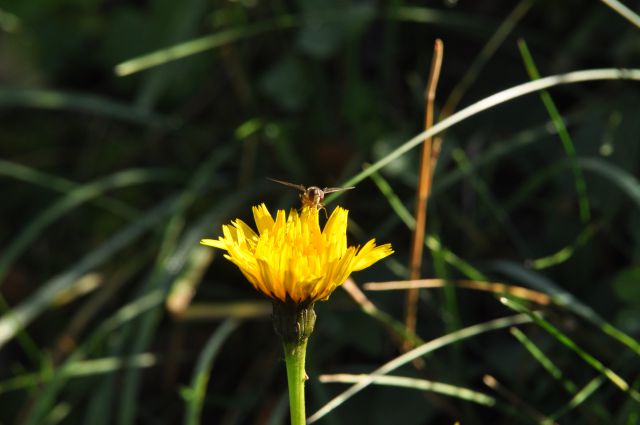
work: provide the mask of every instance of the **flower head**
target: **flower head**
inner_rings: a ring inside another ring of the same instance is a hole
[[[284,302],[309,303],[327,299],[334,290],[345,281],[352,272],[361,270],[370,266],[393,252],[390,244],[376,246],[375,240],[371,240],[361,247],[348,246],[346,236],[348,211],[340,207],[335,208],[322,230],[319,224],[318,209],[305,207],[300,213],[292,209],[287,218],[285,210],[278,210],[274,221],[265,204],[253,207],[253,213],[258,233],[245,223],[238,219],[223,227],[223,235],[216,240],[202,239],[201,244],[226,250],[225,258],[236,264],[244,275],[256,289],[272,299]]]

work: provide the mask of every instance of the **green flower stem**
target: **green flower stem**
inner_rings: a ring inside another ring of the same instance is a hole
[[[290,407],[291,425],[303,425],[306,423],[304,387],[306,378],[305,365],[306,350],[308,338],[306,338],[298,343],[284,343],[284,348],[288,385]]]
[[[274,329],[283,342],[288,383],[291,420],[291,425],[304,425],[306,422],[304,388],[306,378],[305,365],[306,350],[308,340],[313,331],[316,319],[316,315],[313,308],[313,304],[305,303],[296,303],[289,300],[288,302],[273,301],[273,319]]]

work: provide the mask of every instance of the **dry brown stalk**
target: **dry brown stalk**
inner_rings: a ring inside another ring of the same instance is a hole
[[[398,281],[367,283],[364,288],[371,291],[394,290],[399,290],[413,288],[432,288],[443,287],[449,284],[462,288],[478,290],[490,292],[498,294],[506,294],[531,301],[541,305],[549,305],[551,300],[548,294],[523,287],[496,282],[487,282],[471,280],[422,279],[410,281]]]
[[[413,234],[410,262],[410,280],[420,279],[424,243],[427,209],[427,201],[430,193],[433,171],[436,162],[438,149],[433,150],[433,138],[426,138],[422,146],[417,198],[415,213],[416,224]],[[425,130],[433,126],[436,90],[441,68],[443,55],[443,42],[436,38],[426,93],[425,122]],[[412,288],[407,293],[405,303],[405,324],[409,332],[415,332],[417,316],[418,288]],[[405,341],[404,349],[409,350],[412,346],[410,341]]]

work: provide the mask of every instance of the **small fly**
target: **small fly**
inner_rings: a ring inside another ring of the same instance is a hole
[[[286,186],[294,188],[300,191],[299,196],[303,208],[306,207],[312,207],[325,210],[326,214],[326,210],[322,202],[326,194],[343,191],[354,189],[356,187],[346,187],[342,188],[338,187],[327,188],[329,187],[322,188],[315,186],[306,187],[303,185],[291,183],[271,178],[267,178],[270,180]]]

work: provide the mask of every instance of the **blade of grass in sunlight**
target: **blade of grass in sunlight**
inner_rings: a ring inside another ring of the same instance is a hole
[[[543,351],[518,328],[511,328],[510,331],[513,336],[519,341],[532,356],[553,378],[562,384],[562,385],[569,394],[573,395],[577,392],[577,388],[576,384],[564,375],[559,367],[557,367],[549,357],[545,355]]]
[[[442,255],[444,260],[449,264],[458,270],[470,279],[480,281],[486,281],[487,279],[480,271],[445,247],[444,248],[436,235],[428,235],[425,242],[431,250],[439,252],[439,255]]]
[[[532,287],[540,290],[549,294],[554,304],[567,310],[595,325],[604,333],[615,339],[632,350],[640,356],[640,343],[632,337],[614,326],[599,315],[589,306],[585,304],[543,275],[534,270],[525,268],[521,265],[510,261],[496,261],[492,263],[493,269],[506,275],[517,281],[525,282]]]
[[[0,7],[0,111],[0,181],[4,223],[0,235],[0,425],[201,425],[285,424],[289,413],[281,347],[270,343],[271,301],[250,296],[251,286],[233,285],[242,275],[215,250],[200,246],[200,239],[218,235],[222,224],[238,217],[254,228],[250,206],[264,201],[272,211],[299,207],[298,195],[266,182],[264,176],[320,186],[341,186],[352,177],[360,181],[346,197],[326,196],[327,216],[338,203],[349,210],[348,238],[360,246],[372,237],[392,244],[396,254],[342,285],[331,304],[322,303],[308,361],[307,414],[329,409],[314,425],[405,424],[590,424],[640,425],[639,401],[526,316],[495,302],[501,295],[540,316],[640,394],[640,328],[637,254],[640,250],[640,119],[640,67],[633,64],[640,13],[629,0],[603,0],[572,9],[563,3],[516,0],[505,7],[455,0],[429,4],[403,0],[350,2],[165,1],[117,2],[48,1],[44,9],[18,1]],[[444,141],[429,195],[429,230],[416,242],[425,244],[422,271],[432,279],[409,280],[409,240],[413,227],[417,148],[429,135]],[[446,42],[451,66],[442,68],[441,118],[428,135],[416,129],[432,42],[438,37]],[[83,189],[130,167],[167,167],[167,178],[136,184]],[[533,80],[526,72],[516,41],[520,37],[564,74]],[[364,289],[390,287],[421,287],[420,296],[416,334],[404,327],[401,292],[371,293]],[[416,371],[411,357],[400,357],[402,340],[412,340],[426,369]],[[567,156],[559,132],[567,129],[578,155]],[[547,89],[559,109],[548,113],[538,96]],[[583,223],[584,202],[575,181],[578,168],[591,217]],[[325,372],[348,383],[329,384]],[[596,65],[605,69],[567,72]],[[346,399],[331,400],[346,389]]]
[[[44,367],[46,362],[48,361],[48,357],[42,352],[40,347],[27,331],[21,328],[16,330],[15,335],[16,340],[22,351],[33,365],[40,365],[40,367]],[[2,316],[0,316],[0,325],[2,322],[2,317],[7,315],[4,313],[10,312],[11,308],[2,294],[0,292],[0,311],[2,312]],[[3,347],[0,343],[0,349]]]
[[[215,33],[177,44],[142,55],[117,64],[114,69],[115,74],[121,77],[129,75],[209,50],[274,31],[283,30],[301,25],[301,17],[293,15],[283,15],[270,20],[219,31]],[[431,9],[415,7],[404,7],[396,9],[389,13],[388,18],[402,21],[422,23],[446,23],[447,27],[458,28],[465,31],[486,32],[493,26],[489,23],[480,21],[477,17],[471,19],[465,15]],[[323,16],[317,24],[345,19],[345,14]]]
[[[426,235],[425,243],[429,249],[441,256],[448,263],[471,279],[481,281],[487,279],[484,275],[470,264],[459,257],[451,251],[442,246],[438,238],[434,235]],[[394,202],[393,207],[392,207],[398,216],[398,217],[410,215],[410,213],[406,207],[400,202]],[[407,220],[403,220],[404,224],[411,230],[412,221]],[[386,196],[388,201],[391,202],[391,197]],[[400,274],[406,276],[404,272]],[[390,262],[394,260],[392,259],[387,261]]]
[[[404,281],[376,282],[364,283],[364,289],[371,291],[382,291],[407,289],[411,287],[422,288],[443,288],[448,285],[452,285],[462,288],[491,292],[497,294],[506,294],[538,303],[542,305],[548,305],[550,302],[550,298],[547,294],[522,287],[496,282],[490,282],[471,280],[449,279],[424,279]]]
[[[44,387],[40,389],[24,421],[24,425],[40,425],[43,419],[53,407],[57,396],[62,390],[68,380],[67,376],[68,370],[73,369],[74,365],[88,355],[113,331],[120,328],[155,307],[162,304],[163,298],[162,293],[156,292],[139,298],[122,307],[106,320],[99,325],[98,329],[86,338],[81,346],[74,351],[61,366],[54,370],[50,380]],[[107,374],[107,379],[112,379],[115,375]],[[136,356],[129,356],[129,358],[136,358]],[[103,400],[110,400],[106,396]],[[92,423],[98,422],[96,418]],[[118,354],[118,358],[123,357]]]
[[[0,159],[0,175],[46,188],[57,192],[66,193],[78,188],[81,184],[76,183],[55,175],[49,174],[21,164]],[[136,209],[117,199],[111,198],[104,195],[94,199],[93,204],[122,217],[127,218],[133,218],[139,213]]]
[[[72,411],[72,407],[71,403],[62,402],[53,407],[46,417],[43,421],[43,425],[55,425],[62,422],[67,418]]]
[[[531,260],[527,262],[530,267],[539,270],[555,266],[568,261],[578,249],[586,245],[591,239],[600,230],[601,226],[592,223],[585,227],[572,243],[550,255]]]
[[[431,250],[433,275],[440,278],[445,282],[443,288],[439,302],[443,307],[442,319],[444,323],[444,329],[447,334],[463,327],[463,320],[461,314],[460,302],[456,286],[448,283],[452,273],[442,251],[437,251]],[[453,352],[451,364],[455,371],[451,379],[456,380],[460,379],[461,373],[459,373],[464,367],[464,358],[461,345],[457,343],[453,348]]]
[[[405,341],[409,341],[413,347],[424,343],[424,341],[412,331],[404,326],[401,322],[398,321],[389,314],[381,310],[363,294],[350,276],[340,287],[347,292],[352,299],[358,304],[364,313],[377,320],[388,328],[397,338],[400,342]]]
[[[229,210],[246,201],[249,191],[238,191],[223,199],[213,209],[217,219],[208,221],[205,225],[202,220],[191,227],[188,232],[183,233],[186,212],[197,199],[209,182],[215,170],[224,163],[219,152],[214,150],[210,157],[205,160],[193,174],[192,178],[185,189],[180,194],[178,200],[178,206],[165,227],[159,251],[153,268],[149,273],[142,291],[147,292],[161,291],[163,298],[167,296],[173,282],[183,268],[188,257],[192,250],[200,248],[197,242],[204,233],[205,226],[213,226],[224,219]],[[132,424],[137,416],[137,398],[140,386],[140,370],[131,368],[125,372],[122,390],[119,395],[120,407],[117,420],[120,425],[127,425]],[[146,313],[137,325],[135,330],[131,329],[136,335],[129,349],[131,355],[146,351],[163,314],[162,308],[158,307]]]
[[[220,320],[225,318],[246,319],[259,319],[270,320],[272,311],[272,305],[269,301],[257,300],[255,301],[243,301],[231,302],[209,303],[195,303],[188,306],[176,319],[181,322],[199,321],[208,322],[215,320]]]
[[[429,129],[418,134],[364,170],[340,185],[341,186],[353,186],[387,165],[422,143],[425,137],[434,136],[472,116],[501,104],[522,96],[561,85],[590,81],[609,80],[627,80],[640,81],[640,69],[622,69],[609,68],[605,69],[596,69],[577,71],[550,76],[518,85],[489,96],[459,111],[439,122]],[[326,197],[325,203],[331,202],[341,195],[339,191]]]
[[[446,262],[454,267],[471,279],[479,281],[487,280],[485,276],[471,265],[460,258],[449,250],[443,247],[438,239],[435,235],[426,235],[425,243],[429,249],[439,254]],[[387,191],[385,197],[392,207],[398,217],[404,217],[402,220],[410,230],[415,223],[413,217],[409,211],[399,199],[396,202],[394,195]],[[377,180],[376,184],[381,191],[386,191],[385,185],[388,185],[382,176],[376,173],[377,177],[371,177],[374,182]]]
[[[401,200],[395,193],[392,187],[380,173],[375,172],[369,176],[387,200],[387,201],[396,214],[402,221],[410,231],[415,227],[415,219]]]
[[[193,371],[190,387],[184,388],[181,392],[186,404],[185,409],[185,414],[183,422],[186,425],[199,425],[208,383],[211,375],[211,371],[215,357],[230,334],[236,329],[239,323],[236,319],[227,319],[220,325],[212,335],[201,352]]]
[[[178,3],[173,3],[171,17],[165,24],[160,37],[158,37],[157,43],[174,43],[192,37],[196,34],[201,22],[202,16],[206,13],[208,1],[204,0],[184,0]],[[173,69],[168,67],[158,69],[151,73],[145,75],[138,91],[134,102],[137,108],[147,111],[152,111],[163,91],[167,89],[170,83],[175,80],[175,76],[176,72],[187,72],[180,69]]]
[[[135,367],[146,368],[155,366],[158,362],[157,357],[150,353],[142,353],[142,354],[129,358],[114,357],[93,359],[75,362],[68,367],[64,369],[64,379],[72,379],[86,377],[102,374],[112,373],[130,365]],[[0,394],[45,384],[53,377],[49,374],[30,373],[17,376],[0,382]]]
[[[515,311],[526,314],[539,326],[555,338],[562,344],[573,351],[582,359],[593,368],[605,376],[616,386],[632,398],[640,403],[640,393],[634,389],[620,376],[615,372],[607,367],[601,362],[578,345],[570,338],[536,312],[528,309],[523,305],[512,300],[501,298],[502,303]]]
[[[576,163],[576,152],[573,141],[569,133],[561,115],[556,105],[548,91],[543,90],[539,93],[542,101],[557,131],[565,152],[570,162],[577,194],[581,221],[586,224],[590,219],[591,215],[586,185],[582,171]],[[526,70],[532,80],[536,80],[541,78],[538,69],[525,41],[520,39],[518,45]]]
[[[58,395],[68,380],[66,376],[69,369],[73,369],[75,364],[83,359],[92,352],[114,331],[125,328],[129,323],[155,307],[163,303],[163,295],[158,291],[157,292],[144,295],[121,307],[107,319],[100,323],[97,329],[85,338],[81,344],[64,362],[61,366],[51,371],[51,377],[44,387],[40,388],[24,421],[24,425],[40,425],[44,416],[52,409]],[[116,375],[106,374],[107,379],[111,379]],[[118,354],[117,358],[124,357]],[[106,396],[104,400],[110,400]],[[136,358],[130,356],[127,358]]]
[[[602,384],[606,382],[604,375],[599,375],[593,379],[579,391],[577,391],[570,401],[549,416],[554,420],[560,419],[561,417],[582,404],[602,386]]]
[[[166,127],[177,127],[180,123],[174,118],[165,117],[136,108],[127,104],[90,94],[70,93],[61,91],[34,89],[0,88],[0,108],[23,107],[41,109],[71,111],[92,114],[136,124]]]
[[[375,377],[384,375],[389,373],[401,366],[410,362],[415,359],[425,355],[445,346],[479,335],[486,332],[526,323],[532,321],[528,316],[524,314],[514,316],[506,317],[470,326],[435,339],[428,342],[415,348],[387,363],[375,370],[364,379],[338,395],[322,407],[306,420],[308,424],[312,423],[320,419],[333,410],[338,407],[354,395],[372,383]]]
[[[536,142],[543,140],[544,136],[557,134],[550,121],[549,122],[531,129],[524,130],[513,137],[501,142],[482,152],[469,165],[469,171],[475,171],[483,166],[487,166],[510,154],[517,153],[520,149],[524,149]],[[396,214],[411,231],[415,225],[414,220],[409,211],[398,197],[392,193],[391,186],[380,173],[375,172],[370,177],[387,200]],[[435,178],[431,197],[434,198],[447,192],[452,186],[465,178],[467,173],[457,168]],[[577,122],[577,118],[571,116],[567,118],[568,122]],[[508,211],[513,209],[513,201],[504,209]],[[363,167],[367,167],[371,164],[367,164]],[[390,259],[387,263],[394,260]]]
[[[603,375],[598,375],[580,390],[574,382],[565,376],[559,368],[544,354],[540,348],[533,343],[522,331],[517,328],[512,328],[510,331],[523,345],[551,376],[559,382],[567,392],[573,396],[569,402],[555,412],[549,415],[549,419],[555,421],[582,404],[593,394],[597,391],[606,380]],[[588,406],[589,410],[589,415],[596,417],[602,413],[593,406]],[[600,417],[600,421],[609,422],[605,419]],[[624,362],[617,362],[621,364]]]
[[[174,209],[178,206],[175,198],[169,198],[112,237],[94,250],[89,252],[76,263],[65,271],[40,285],[40,289],[20,304],[14,307],[0,318],[0,349],[21,329],[25,327],[51,305],[61,291],[75,283],[78,278],[99,266],[155,225]]]
[[[477,79],[482,70],[511,33],[519,22],[527,13],[535,0],[521,0],[510,13],[495,31],[466,71],[464,75],[452,90],[441,111],[441,119],[451,115],[464,95]]]
[[[506,140],[498,142],[493,146],[479,153],[469,165],[469,171],[475,172],[481,167],[489,165],[511,154],[519,153],[518,150],[525,149],[535,143],[543,141],[545,136],[552,135],[557,133],[550,122],[525,130]],[[432,195],[434,197],[444,193],[454,185],[462,180],[466,177],[466,172],[458,168],[456,168],[439,177],[435,180]],[[575,123],[579,121],[577,117],[570,117],[565,120],[569,123]]]
[[[133,58],[116,65],[114,70],[116,75],[121,76],[126,76],[154,67],[228,44],[234,42],[257,36],[272,31],[285,29],[293,27],[299,24],[298,18],[290,15],[283,15],[272,20],[249,25],[242,25],[238,27],[220,31],[210,35],[205,36],[181,43]]]
[[[495,406],[497,402],[495,398],[483,393],[466,388],[449,384],[422,379],[396,376],[373,376],[371,384],[407,388],[423,391],[427,391],[491,407]],[[358,383],[370,378],[370,375],[335,374],[333,375],[321,375],[318,379],[323,383]]]
[[[601,1],[634,25],[640,29],[640,16],[628,7],[617,0],[601,0]]]
[[[194,249],[188,257],[184,268],[176,278],[170,289],[166,302],[167,311],[173,315],[178,320],[184,319],[187,310],[190,306],[192,299],[195,294],[198,285],[211,262],[213,261],[216,251],[207,249],[194,250]]]
[[[118,172],[90,183],[78,186],[47,207],[37,216],[28,223],[18,235],[14,237],[9,245],[2,253],[0,257],[0,286],[8,272],[11,265],[29,246],[40,234],[45,228],[49,226],[62,216],[77,207],[102,196],[108,191],[136,185],[166,180],[173,174],[167,170],[139,169],[132,169]]]
[[[176,211],[167,226],[163,242],[154,267],[149,275],[143,291],[151,291],[160,290],[165,298],[175,280],[183,269],[190,254],[193,250],[201,248],[198,242],[209,229],[218,227],[228,216],[232,210],[252,199],[260,188],[259,184],[247,190],[238,190],[219,200],[215,206],[197,220],[185,232],[177,232],[183,227],[185,211],[196,199],[202,188],[207,185],[213,172],[217,167],[211,164],[221,164],[219,152],[213,152],[210,158],[194,173],[194,177],[180,197],[181,206]],[[135,418],[138,406],[136,402],[140,386],[140,375],[138,369],[129,369],[125,375],[123,387],[120,396],[120,409],[118,413],[118,424],[132,424]],[[145,315],[140,321],[134,334],[130,335],[133,339],[130,349],[132,353],[138,353],[146,350],[151,341],[162,314],[162,308],[156,308]]]

